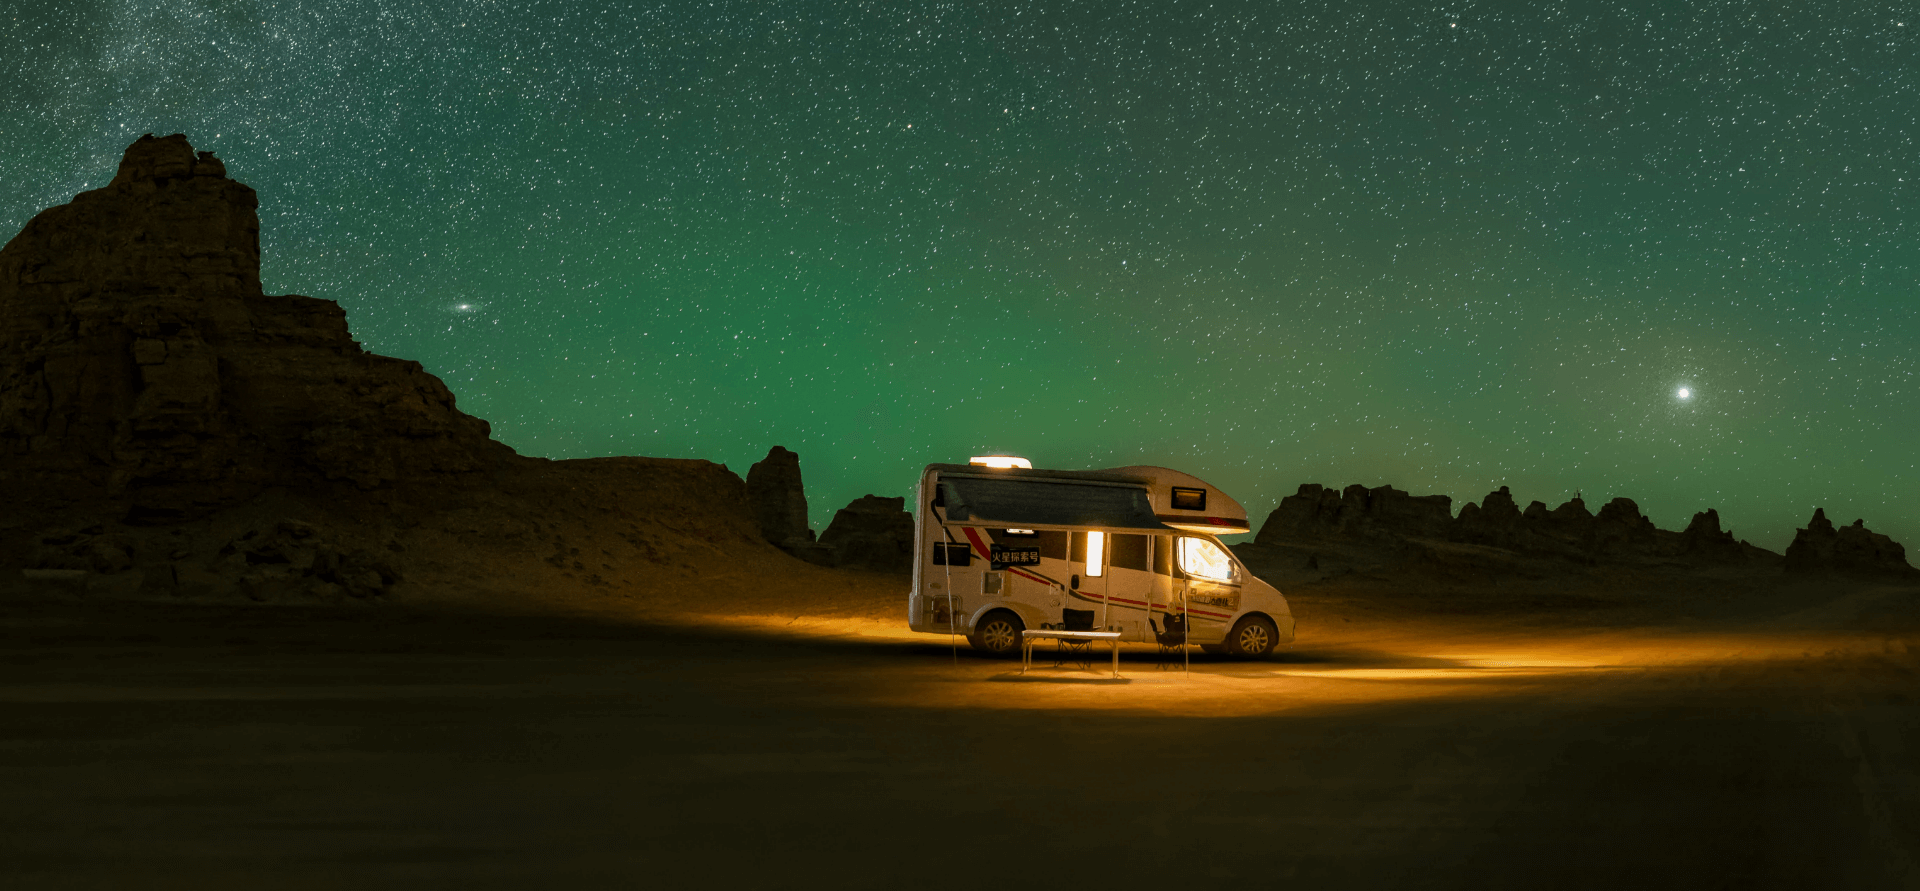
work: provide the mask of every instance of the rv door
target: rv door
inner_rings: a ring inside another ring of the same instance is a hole
[[[1155,536],[1141,533],[1114,533],[1109,536],[1109,554],[1106,592],[1109,604],[1108,624],[1123,633],[1123,640],[1136,641],[1151,640],[1153,632],[1147,622],[1148,608],[1156,589],[1156,577],[1152,570]]]

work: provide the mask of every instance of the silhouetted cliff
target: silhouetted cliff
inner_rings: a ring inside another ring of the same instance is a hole
[[[268,487],[326,478],[370,489],[399,478],[483,470],[512,455],[510,449],[489,439],[488,423],[460,412],[450,391],[417,363],[370,354],[351,338],[342,309],[331,300],[262,294],[259,276],[259,227],[255,191],[226,177],[223,163],[177,136],[148,136],[132,144],[111,183],[37,215],[0,252],[0,480],[14,496],[63,502],[93,496],[121,501],[134,521],[177,519],[241,502]]]
[[[622,457],[557,462],[520,456],[490,438],[487,422],[461,412],[447,387],[417,363],[370,354],[352,339],[342,309],[332,301],[262,293],[255,192],[226,176],[225,164],[177,135],[134,142],[109,185],[37,214],[0,252],[0,527],[0,589],[185,598],[315,601],[380,599],[402,592],[510,607],[534,599],[673,599],[694,603],[719,593],[707,579],[773,571],[803,578],[809,570],[765,544],[741,477],[710,461]]]

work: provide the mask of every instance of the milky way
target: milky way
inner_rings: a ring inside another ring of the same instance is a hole
[[[105,3],[0,15],[0,233],[110,177],[121,149],[140,133],[184,133],[260,192],[267,289],[337,299],[369,349],[420,360],[521,452],[559,457],[619,454],[707,457],[741,470],[776,443],[801,453],[817,522],[856,495],[905,493],[921,464],[1003,449],[1058,468],[1157,462],[1194,472],[1238,495],[1258,517],[1301,482],[1385,484],[1472,500],[1504,483],[1524,502],[1630,495],[1663,527],[1715,506],[1736,535],[1778,549],[1817,504],[1908,541],[1919,538],[1915,191],[1920,70],[1910,5],[1584,4],[989,3],[348,3]]]

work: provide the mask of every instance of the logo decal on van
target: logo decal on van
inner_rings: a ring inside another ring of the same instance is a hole
[[[1041,566],[1041,556],[1039,547],[1008,547],[996,543],[991,545],[990,562],[993,569],[1002,569],[1012,566]]]

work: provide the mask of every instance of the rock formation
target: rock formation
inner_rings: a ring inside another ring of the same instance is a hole
[[[1530,530],[1524,525],[1525,517],[1505,485],[1498,490],[1490,493],[1478,503],[1470,502],[1463,506],[1451,530],[1451,539],[1518,549],[1528,544],[1523,540]]]
[[[1339,492],[1319,484],[1304,484],[1294,496],[1284,497],[1260,529],[1255,544],[1267,546],[1306,545],[1343,542],[1370,549],[1380,562],[1416,558],[1460,562],[1459,554],[1441,555],[1428,545],[1443,542],[1497,548],[1517,554],[1583,563],[1664,561],[1691,564],[1778,559],[1721,531],[1717,510],[1698,513],[1683,534],[1659,530],[1628,497],[1614,498],[1594,514],[1578,496],[1553,509],[1536,500],[1522,510],[1505,485],[1452,516],[1447,496],[1411,496],[1388,485],[1371,489],[1355,484]]]
[[[764,538],[769,542],[783,548],[815,541],[815,536],[809,526],[808,510],[798,454],[776,444],[770,449],[766,457],[751,466],[746,477],[747,490],[756,521]]]
[[[451,392],[417,363],[370,354],[351,338],[342,309],[330,300],[262,294],[255,193],[180,135],[135,141],[110,184],[40,213],[0,251],[0,535],[0,597],[17,590],[173,598],[342,601],[414,594],[512,608],[530,598],[644,596],[709,609],[708,599],[764,586],[715,588],[716,575],[796,574],[791,561],[765,543],[741,478],[711,461],[622,457],[556,461],[519,456],[490,438],[487,423],[458,411]]]
[[[912,569],[914,524],[912,515],[905,510],[903,497],[888,498],[868,495],[851,502],[846,508],[840,509],[820,539],[821,544],[832,548],[833,562],[836,566],[908,573]]]
[[[1330,535],[1373,536],[1445,537],[1452,520],[1450,497],[1442,495],[1416,497],[1387,485],[1369,489],[1355,483],[1340,492],[1320,484],[1302,484],[1295,495],[1285,497],[1267,519],[1256,539],[1261,543],[1279,540],[1313,539]]]
[[[135,522],[176,519],[239,503],[271,485],[333,479],[370,489],[401,477],[470,472],[495,466],[512,452],[489,439],[487,423],[457,410],[452,393],[417,363],[369,354],[350,338],[343,310],[331,300],[262,294],[259,276],[259,227],[255,191],[226,177],[223,163],[178,135],[157,139],[149,135],[132,144],[111,183],[37,215],[0,252],[0,483],[17,497],[57,502],[102,498],[119,504]]]
[[[1617,497],[1605,504],[1591,522],[1587,546],[1589,551],[1598,556],[1670,556],[1675,550],[1672,533],[1659,530],[1638,508],[1637,504],[1629,498]]]
[[[763,539],[796,557],[814,565],[904,572],[911,569],[913,523],[911,515],[904,510],[904,498],[886,498],[868,495],[837,511],[827,530],[816,539],[808,524],[807,502],[797,453],[775,445],[763,460],[752,465],[746,479],[748,497]]]
[[[1736,540],[1730,531],[1721,531],[1718,510],[1709,509],[1693,516],[1688,526],[1681,534],[1680,551],[1687,556],[1709,562],[1730,562],[1742,559],[1748,546]]]
[[[797,453],[776,444],[763,460],[752,465],[746,479],[748,498],[762,536],[769,543],[806,562],[821,566],[836,566],[832,547],[817,541],[810,527],[805,491]]]
[[[1850,526],[1836,528],[1826,517],[1823,509],[1817,508],[1807,527],[1799,530],[1785,554],[1785,569],[1793,573],[1845,572],[1849,573],[1915,575],[1917,571],[1906,560],[1903,547],[1885,535],[1871,532],[1859,518]]]

